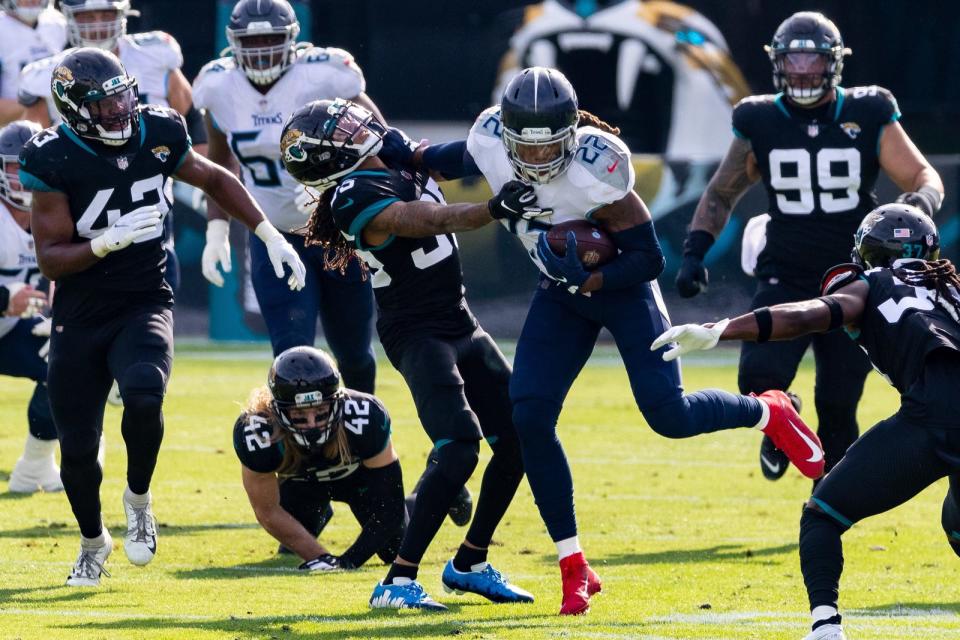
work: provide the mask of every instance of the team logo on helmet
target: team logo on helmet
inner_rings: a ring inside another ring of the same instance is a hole
[[[61,99],[65,98],[67,90],[75,84],[74,75],[68,67],[60,65],[54,70],[53,77],[53,89]]]
[[[307,155],[299,144],[305,135],[299,130],[291,127],[283,136],[281,142],[281,147],[287,160],[293,162],[305,162]]]
[[[845,122],[840,125],[841,128],[850,138],[855,140],[861,132],[861,127],[855,122]]]
[[[163,163],[166,163],[170,156],[171,152],[168,146],[163,145],[153,148],[151,151],[155,157]]]

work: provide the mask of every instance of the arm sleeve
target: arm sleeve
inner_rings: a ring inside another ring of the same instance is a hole
[[[359,511],[370,514],[364,521],[360,522],[362,529],[356,540],[340,558],[346,568],[355,568],[361,566],[375,553],[393,539],[402,536],[404,520],[404,498],[401,465],[398,460],[384,467],[363,469],[366,479],[366,491],[362,494],[367,507]]]
[[[613,241],[620,250],[619,255],[611,262],[600,268],[603,278],[603,289],[622,289],[641,283],[655,280],[664,269],[665,260],[651,220],[644,223],[612,234]]]
[[[423,168],[440,173],[446,180],[452,180],[470,176],[478,176],[482,174],[467,148],[467,141],[465,140],[429,146],[423,153]]]

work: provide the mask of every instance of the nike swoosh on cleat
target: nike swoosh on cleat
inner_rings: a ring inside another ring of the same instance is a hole
[[[775,464],[770,462],[766,457],[761,454],[760,458],[763,465],[774,474],[779,473],[781,467],[779,461]]]
[[[800,437],[808,446],[813,454],[807,461],[813,463],[820,462],[823,458],[823,454],[819,447],[795,425],[793,421],[788,418],[787,420],[790,425]]]

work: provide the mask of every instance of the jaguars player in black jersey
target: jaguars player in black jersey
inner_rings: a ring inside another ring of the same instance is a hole
[[[783,22],[766,48],[773,66],[776,95],[755,95],[740,102],[733,111],[734,141],[698,204],[684,248],[683,262],[676,281],[680,296],[689,297],[706,290],[707,276],[703,258],[724,227],[737,200],[756,181],[763,180],[770,206],[763,247],[754,272],[759,280],[752,309],[815,296],[819,279],[826,268],[849,259],[853,234],[865,214],[879,204],[873,190],[881,167],[904,193],[898,200],[917,206],[931,217],[939,210],[944,191],[942,181],[899,124],[900,113],[892,93],[878,86],[842,88],[840,84],[844,57],[849,53],[835,24],[819,13],[800,11]],[[816,364],[815,402],[827,470],[837,463],[858,433],[856,409],[870,365],[858,348],[838,334],[827,334],[768,344],[744,343],[740,357],[739,386],[742,393],[789,388],[805,351],[812,343]],[[764,437],[760,455],[761,470],[767,479],[777,480],[787,471],[787,459]]]
[[[352,102],[323,100],[309,103],[293,114],[285,126],[281,144],[285,167],[294,178],[324,193],[307,226],[308,243],[325,245],[331,268],[345,269],[359,253],[369,271],[378,307],[378,333],[390,362],[401,372],[412,394],[422,425],[434,443],[436,460],[425,472],[400,550],[385,579],[377,585],[370,599],[371,607],[447,609],[430,597],[416,580],[419,564],[453,500],[478,463],[479,441],[485,437],[494,453],[485,471],[473,521],[456,555],[444,568],[442,582],[446,591],[475,592],[495,602],[532,602],[533,596],[510,583],[487,562],[487,548],[523,477],[522,461],[508,393],[510,366],[491,338],[480,327],[466,304],[459,255],[453,232],[478,228],[501,216],[538,215],[544,212],[532,205],[531,188],[512,182],[487,204],[445,205],[439,188],[427,174],[391,168],[378,158],[385,129],[368,110]]]
[[[960,405],[956,391],[960,373],[960,278],[949,260],[939,260],[939,237],[934,223],[921,209],[905,204],[888,204],[875,209],[864,218],[855,235],[854,264],[842,264],[828,270],[823,278],[820,298],[776,305],[730,320],[720,334],[714,325],[684,325],[667,331],[654,346],[676,341],[674,356],[691,350],[711,348],[719,340],[791,340],[807,334],[829,332],[862,348],[876,368],[901,394],[900,411],[868,430],[815,489],[801,519],[800,560],[814,625],[806,640],[845,640],[837,607],[839,582],[843,564],[841,535],[858,521],[901,505],[940,478],[949,477],[950,485],[942,507],[942,525],[952,550],[960,557]]]
[[[401,467],[391,441],[390,418],[384,405],[373,395],[340,387],[340,374],[330,356],[314,347],[303,346],[287,349],[275,359],[268,375],[268,386],[255,389],[233,430],[234,449],[242,464],[242,482],[258,521],[272,536],[303,559],[301,570],[322,571],[358,568],[376,553],[385,562],[392,562],[399,548],[404,526],[404,501]],[[342,554],[334,555],[317,541],[319,518],[333,500],[348,503],[362,529],[354,543]]]
[[[299,258],[233,175],[193,152],[182,116],[169,109],[148,105],[139,107],[137,83],[113,54],[99,49],[79,48],[66,55],[53,73],[52,96],[64,123],[36,134],[20,152],[20,184],[34,192],[31,221],[40,271],[58,286],[52,312],[53,328],[49,355],[48,394],[61,448],[61,478],[81,532],[81,552],[66,584],[73,586],[97,586],[113,541],[102,523],[99,490],[103,474],[97,458],[105,402],[113,379],[117,380],[124,402],[121,430],[127,449],[127,487],[122,498],[128,525],[123,547],[131,563],[146,565],[156,552],[156,530],[149,489],[163,434],[162,403],[173,360],[172,292],[164,277],[166,255],[162,246],[163,221],[170,207],[163,186],[171,175],[201,189],[266,242],[278,278],[290,267],[289,286],[302,288],[305,269]]]

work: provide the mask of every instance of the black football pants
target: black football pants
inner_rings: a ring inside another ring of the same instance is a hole
[[[815,359],[815,404],[818,420],[818,435],[823,445],[827,471],[837,464],[859,433],[856,412],[867,375],[871,369],[869,360],[856,343],[841,329],[828,333],[806,336],[787,341],[772,341],[764,343],[743,342],[740,358],[738,382],[741,393],[761,393],[770,389],[788,390],[794,379],[801,360],[808,347],[812,345]],[[761,279],[751,305],[751,309],[819,297],[819,291],[782,282],[774,284]]]
[[[97,537],[101,531],[101,511],[99,491],[103,471],[97,461],[98,444],[102,432],[105,403],[113,380],[117,380],[124,405],[121,432],[127,448],[127,481],[132,492],[140,494],[148,492],[163,434],[162,403],[171,369],[173,353],[173,321],[171,309],[160,306],[142,306],[96,326],[68,326],[54,324],[49,358],[48,391],[61,449],[61,476],[64,487],[82,534],[87,537]]]

